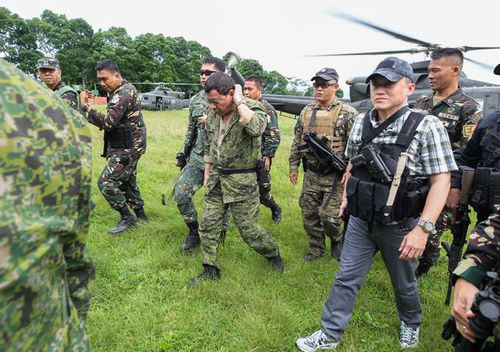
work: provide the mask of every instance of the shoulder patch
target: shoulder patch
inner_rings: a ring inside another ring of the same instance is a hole
[[[113,96],[110,102],[111,104],[115,104],[118,103],[119,99],[119,95],[117,94],[113,95]]]

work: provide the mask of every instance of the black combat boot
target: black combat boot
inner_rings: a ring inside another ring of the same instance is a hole
[[[127,206],[126,205],[124,206],[118,210],[121,216],[121,218],[117,225],[108,231],[111,235],[115,235],[123,232],[127,230],[135,225],[137,221],[135,217],[131,214]]]
[[[281,221],[281,217],[282,211],[281,207],[277,204],[275,202],[275,205],[271,208],[272,214],[272,221],[277,224]]]
[[[342,247],[342,241],[337,241],[339,242],[332,241],[331,244],[331,256],[335,259],[340,262],[341,253]]]
[[[283,273],[284,271],[284,263],[279,253],[278,255],[273,257],[267,258],[273,270],[278,271],[276,272]]]
[[[141,221],[146,222],[148,221],[148,217],[146,215],[143,207],[139,207],[141,208],[134,209],[134,213],[136,214],[137,219]]]
[[[198,231],[199,223],[196,221],[191,223],[186,223],[189,229],[189,232],[184,243],[181,245],[181,249],[186,251],[192,249],[196,247],[200,244],[200,239]]]
[[[208,280],[220,280],[220,271],[217,267],[206,264],[203,264],[204,268],[204,270],[201,274],[196,277],[189,280],[188,284],[192,286],[196,284],[201,281]]]

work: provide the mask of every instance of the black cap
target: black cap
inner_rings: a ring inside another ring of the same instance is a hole
[[[380,75],[392,82],[396,82],[400,80],[404,77],[406,77],[412,80],[413,70],[409,63],[403,60],[396,57],[388,57],[379,63],[376,68],[371,75],[366,78],[366,84],[370,82],[374,75]]]
[[[494,74],[499,75],[500,75],[500,64],[499,64],[495,67],[494,72]]]
[[[37,69],[51,69],[55,70],[56,69],[60,69],[59,63],[57,59],[48,57],[38,60]]]
[[[338,81],[339,77],[339,76],[336,70],[332,68],[322,68],[321,70],[316,73],[314,77],[311,78],[311,82],[319,78],[323,79],[327,81],[334,80]]]

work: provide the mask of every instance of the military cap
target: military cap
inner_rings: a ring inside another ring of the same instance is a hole
[[[37,70],[38,69],[51,69],[55,70],[56,69],[60,69],[59,63],[57,59],[48,57],[38,60]]]
[[[500,75],[500,64],[499,64],[495,67],[494,72],[494,74],[499,75]]]
[[[326,68],[323,68],[315,74],[315,76],[311,78],[311,82],[319,78],[323,79],[327,81],[334,80],[338,81],[339,77],[339,76],[336,70],[332,68]]]
[[[396,57],[388,57],[379,63],[373,73],[366,78],[366,84],[370,82],[374,75],[380,75],[392,82],[396,82],[400,80],[404,77],[406,77],[413,81],[412,74],[413,76],[413,70],[409,63],[403,60]]]

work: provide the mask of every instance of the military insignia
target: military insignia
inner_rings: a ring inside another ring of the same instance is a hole
[[[118,103],[119,99],[119,95],[115,94],[112,98],[110,102],[111,104],[115,104]]]
[[[476,125],[474,124],[465,124],[462,129],[462,133],[463,137],[469,139],[473,133],[474,130]]]

